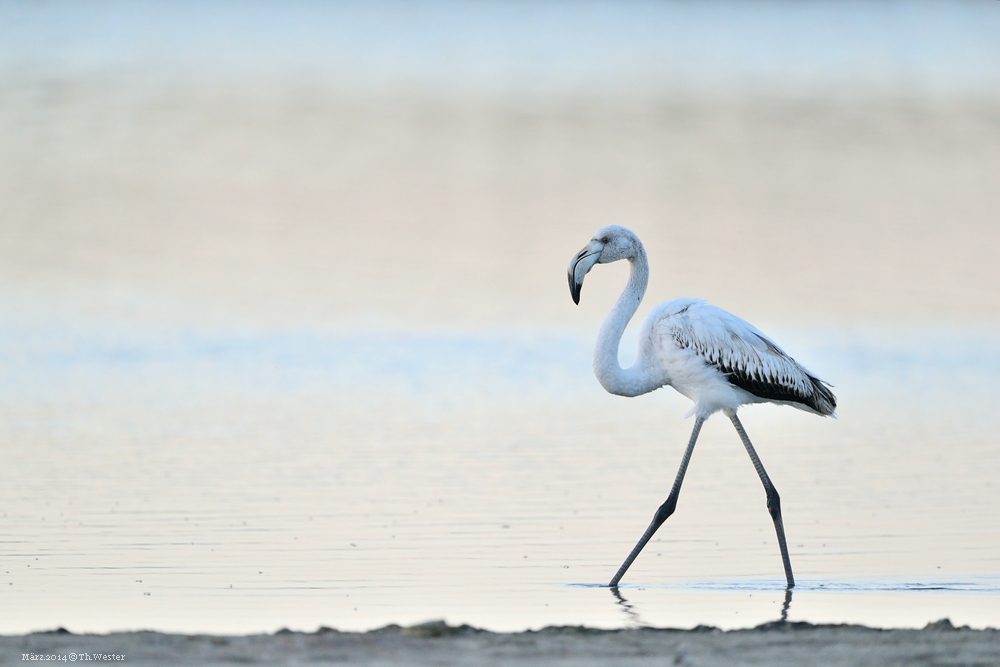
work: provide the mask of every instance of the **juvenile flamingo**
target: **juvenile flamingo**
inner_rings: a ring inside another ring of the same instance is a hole
[[[661,525],[673,513],[688,464],[704,421],[715,412],[722,411],[733,423],[765,488],[768,509],[777,534],[788,590],[795,586],[783,527],[779,497],[736,413],[741,405],[767,402],[783,404],[822,416],[834,415],[837,401],[828,384],[811,374],[756,328],[745,321],[700,299],[680,298],[656,306],[642,325],[636,362],[625,370],[618,364],[618,350],[624,330],[638,308],[648,285],[648,262],[644,246],[632,231],[616,225],[601,228],[589,243],[572,258],[567,272],[572,300],[578,305],[584,277],[597,264],[628,260],[631,268],[628,283],[600,328],[594,354],[594,371],[601,385],[611,394],[634,397],[668,385],[695,402],[688,416],[695,415],[695,423],[669,496],[656,511],[650,524],[610,582],[615,588],[639,553]]]

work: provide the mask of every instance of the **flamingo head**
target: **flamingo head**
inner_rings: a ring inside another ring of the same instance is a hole
[[[579,304],[580,296],[585,275],[598,263],[608,263],[624,259],[629,259],[636,256],[639,242],[634,233],[623,227],[615,225],[611,225],[602,228],[597,232],[587,245],[572,258],[568,268],[568,278],[571,295],[575,303]]]

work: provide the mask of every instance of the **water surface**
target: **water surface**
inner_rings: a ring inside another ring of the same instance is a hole
[[[11,362],[3,384],[4,430],[4,596],[20,614],[4,630],[12,632],[60,624],[77,630],[152,627],[168,630],[235,632],[282,626],[361,628],[440,617],[503,630],[566,622],[610,626],[631,622],[605,584],[665,495],[687,436],[686,399],[665,392],[631,401],[606,396],[589,373],[589,340],[579,336],[325,334],[165,333],[120,329],[61,332],[56,346],[37,330],[4,332],[2,352]],[[841,405],[837,421],[766,406],[745,410],[744,421],[780,491],[798,585],[791,619],[915,626],[942,615],[973,625],[997,624],[996,456],[992,456],[998,397],[992,387],[1000,356],[994,340],[958,335],[908,341],[856,336],[845,347],[818,330],[784,335],[801,355],[836,374]],[[685,626],[704,623],[735,627],[769,620],[783,598],[781,565],[759,482],[726,420],[709,421],[692,463],[678,510],[634,565],[621,592],[645,624]],[[946,363],[936,354],[944,345],[953,351]]]

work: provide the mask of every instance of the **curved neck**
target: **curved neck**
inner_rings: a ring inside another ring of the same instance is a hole
[[[648,284],[648,262],[644,248],[640,244],[635,256],[628,258],[630,265],[630,275],[626,286],[600,328],[594,355],[594,369],[599,382],[609,393],[625,396],[636,396],[653,390],[658,385],[649,378],[643,369],[641,355],[637,356],[635,363],[628,369],[623,369],[618,362],[618,351],[625,328],[639,307]]]

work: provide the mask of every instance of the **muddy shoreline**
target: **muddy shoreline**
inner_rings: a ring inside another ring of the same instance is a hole
[[[497,633],[468,626],[450,626],[439,620],[409,627],[393,625],[362,633],[342,632],[324,626],[311,634],[284,629],[269,635],[225,636],[164,634],[150,631],[77,635],[62,629],[0,638],[0,665],[26,661],[97,661],[136,665],[198,664],[303,665],[343,664],[362,665],[659,665],[666,664],[712,666],[733,665],[995,665],[1000,664],[1000,629],[957,628],[946,618],[920,629],[880,629],[854,625],[817,625],[801,622],[771,622],[749,629],[724,631],[704,625],[690,630],[643,628],[606,630],[575,626],[552,627],[516,633]]]

